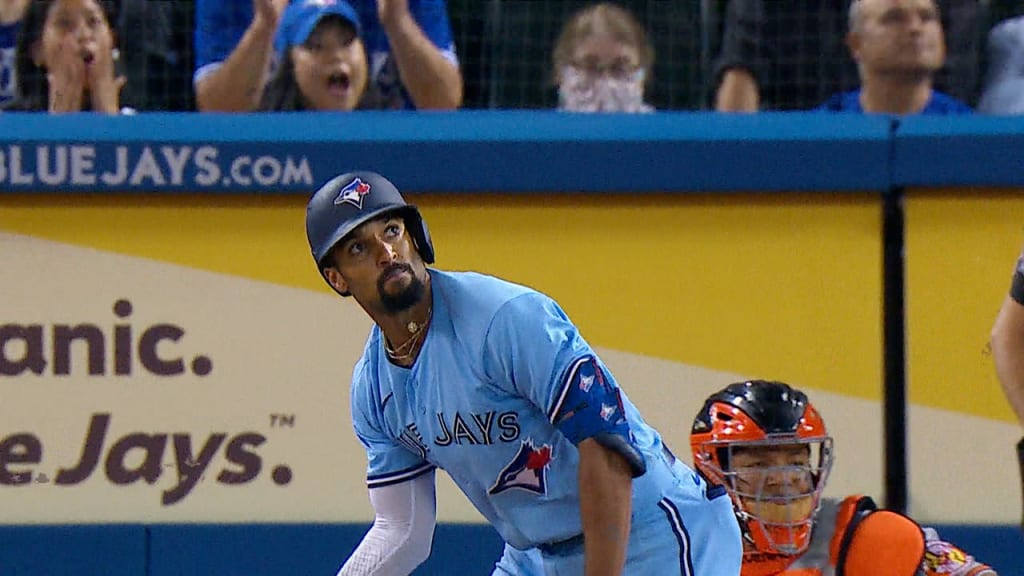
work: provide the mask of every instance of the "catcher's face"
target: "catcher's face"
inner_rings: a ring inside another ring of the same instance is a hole
[[[774,498],[785,497],[808,492],[813,482],[810,476],[810,451],[806,444],[793,445],[736,447],[731,455],[730,469],[735,475],[737,490],[743,493],[762,493],[765,497]]]
[[[823,484],[818,479],[823,478],[812,459],[812,446],[808,444],[764,444],[753,446],[736,446],[730,451],[728,477],[737,510],[746,521],[748,529],[752,532],[755,547],[761,551],[788,554],[801,553],[806,547]]]

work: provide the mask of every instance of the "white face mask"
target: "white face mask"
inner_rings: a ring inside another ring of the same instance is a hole
[[[560,109],[575,112],[626,112],[633,113],[654,111],[652,107],[643,102],[644,71],[640,70],[625,79],[604,75],[594,77],[583,72],[572,66],[565,66],[562,71],[559,89]]]

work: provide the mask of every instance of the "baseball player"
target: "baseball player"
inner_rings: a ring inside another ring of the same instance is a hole
[[[407,574],[429,556],[435,523],[435,470],[444,469],[505,541],[505,551],[494,570],[494,575],[665,575],[738,576],[742,544],[729,499],[676,458],[621,391],[615,379],[556,302],[535,290],[478,273],[442,271],[431,267],[435,251],[418,208],[407,204],[392,182],[373,172],[354,172],[331,179],[314,194],[307,207],[306,230],[314,260],[328,284],[342,296],[351,296],[375,322],[352,376],[351,399],[353,426],[368,455],[367,485],[377,519],[340,570],[339,575]]]
[[[950,543],[941,540],[933,529],[923,528],[902,514],[877,508],[868,496],[850,496],[841,501],[821,498],[833,461],[832,438],[827,434],[824,421],[804,393],[780,382],[756,380],[731,384],[708,398],[694,421],[691,432],[691,447],[695,466],[712,481],[722,484],[731,496],[744,541],[742,576],[996,576],[996,572]]]

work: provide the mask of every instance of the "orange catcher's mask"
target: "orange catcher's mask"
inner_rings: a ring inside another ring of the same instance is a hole
[[[744,557],[770,555],[794,556],[803,553],[809,545],[814,520],[832,463],[832,438],[828,436],[823,420],[804,393],[780,382],[753,380],[731,384],[709,397],[693,423],[690,439],[694,465],[709,481],[724,486],[730,495],[744,538]]]

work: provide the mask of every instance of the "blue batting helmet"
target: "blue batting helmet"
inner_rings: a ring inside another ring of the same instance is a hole
[[[334,177],[314,193],[307,206],[306,221],[306,231],[312,255],[322,276],[326,262],[334,247],[360,225],[384,214],[393,212],[401,215],[420,255],[426,264],[434,263],[434,251],[426,225],[417,207],[406,202],[399,191],[389,180],[377,173],[366,171],[356,171]]]

